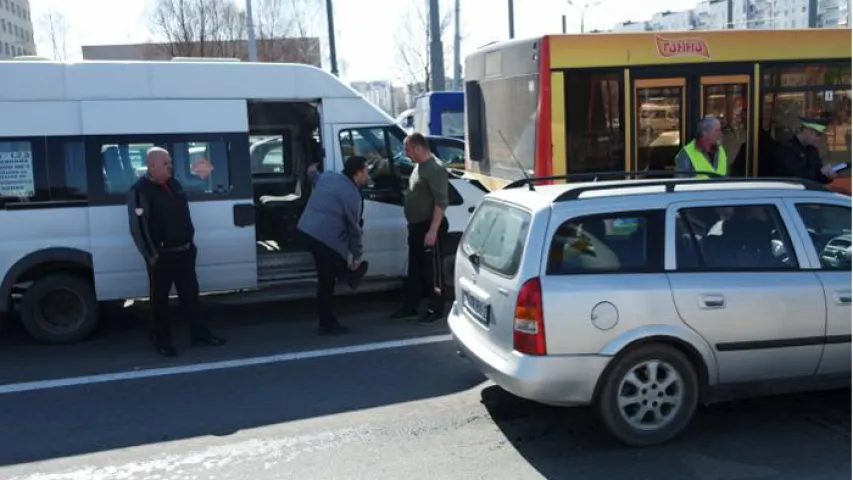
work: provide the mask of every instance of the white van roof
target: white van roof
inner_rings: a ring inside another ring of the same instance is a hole
[[[316,67],[302,64],[233,62],[194,60],[156,62],[142,61],[95,61],[61,62],[19,58],[13,61],[0,61],[0,78],[4,79],[4,88],[0,90],[0,101],[56,101],[180,99],[248,99],[307,101],[323,98],[358,98],[360,94],[331,74]]]

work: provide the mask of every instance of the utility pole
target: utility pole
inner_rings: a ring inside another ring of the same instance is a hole
[[[336,53],[335,35],[334,18],[332,0],[326,0],[326,12],[328,28],[328,36],[330,60],[331,73],[336,76],[339,76]]]
[[[508,10],[509,32],[509,39],[513,39],[515,35],[514,22],[514,0],[508,0]]]
[[[246,0],[247,33],[248,53],[248,58],[250,62],[257,62],[258,60],[254,26],[252,8],[252,0]]]
[[[817,4],[817,0],[809,0],[808,5],[808,28],[817,28],[818,26]]]
[[[460,20],[460,0],[455,0],[454,23],[454,27],[455,31],[454,35],[453,68],[453,91],[460,91],[460,83],[462,74],[461,61],[461,43]]]
[[[726,29],[733,29],[734,27],[733,16],[733,0],[727,0],[727,22]]]
[[[430,63],[432,91],[442,91],[446,90],[446,85],[444,69],[443,48],[441,36],[439,6],[439,0],[429,0],[430,40]]]

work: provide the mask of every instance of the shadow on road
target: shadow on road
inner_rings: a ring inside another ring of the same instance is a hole
[[[209,372],[0,395],[0,467],[206,436],[228,436],[240,431],[448,395],[472,388],[483,381],[482,375],[459,362],[450,342]]]
[[[665,458],[667,474],[660,478],[848,478],[851,467],[850,449],[851,391],[845,390],[760,398],[700,408],[695,419],[682,436],[665,445],[642,449],[626,447],[608,435],[600,424],[594,408],[561,408],[545,406],[516,397],[495,386],[484,388],[481,394],[483,404],[506,438],[523,457],[547,479],[565,479],[569,476],[565,469],[568,458],[595,466],[593,471],[571,473],[571,478],[625,478],[624,464],[639,466],[635,478],[652,478],[651,474],[661,469],[661,459]]]

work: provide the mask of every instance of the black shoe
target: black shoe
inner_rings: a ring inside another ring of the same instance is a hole
[[[445,318],[445,315],[440,311],[433,310],[429,310],[419,318],[418,322],[422,324],[428,325],[436,323],[436,322]]]
[[[324,336],[344,334],[349,332],[349,328],[338,323],[334,323],[330,324],[322,325],[318,328],[317,334]]]
[[[346,281],[352,290],[356,290],[360,284],[368,269],[368,262],[364,261],[359,266],[356,270],[352,271],[348,271],[346,275]]]
[[[404,308],[398,311],[391,314],[390,318],[395,320],[415,318],[419,316],[419,312],[415,309]]]
[[[193,335],[191,341],[193,346],[201,345],[214,346],[221,346],[226,344],[226,339],[218,337],[210,333],[200,335]]]
[[[176,349],[170,345],[155,345],[155,350],[156,348],[157,353],[163,357],[176,357],[177,353]]]

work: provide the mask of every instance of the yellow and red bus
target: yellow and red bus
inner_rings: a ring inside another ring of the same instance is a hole
[[[731,176],[769,175],[773,171],[774,151],[796,131],[799,116],[823,117],[831,121],[821,151],[825,163],[850,162],[851,138],[851,29],[741,30],[554,35],[490,44],[467,56],[465,63],[466,168],[492,190],[528,175],[544,176],[591,172],[662,170],[672,168],[677,151],[694,136],[699,119],[713,114],[721,120]],[[850,193],[849,170],[832,188]]]

